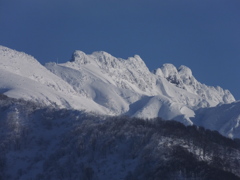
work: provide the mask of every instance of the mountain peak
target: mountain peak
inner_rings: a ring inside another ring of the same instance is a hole
[[[87,58],[87,56],[84,52],[79,50],[75,50],[72,55],[72,57],[70,61],[71,62],[76,62],[82,64],[87,64],[89,62]]]
[[[194,111],[199,108],[215,106],[220,103],[229,103],[235,100],[229,91],[225,91],[219,87],[216,88],[202,84],[195,79],[190,68],[181,65],[178,69],[172,64],[165,64],[153,73],[150,72],[145,63],[140,56],[136,55],[125,60],[120,58],[117,58],[106,52],[102,51],[95,52],[91,54],[85,54],[84,52],[77,50],[73,52],[70,62],[59,64],[48,63],[44,67],[32,57],[23,53],[0,46],[0,56],[1,60],[0,67],[0,75],[4,78],[0,78],[0,91],[12,95],[12,97],[22,97],[39,101],[44,98],[44,102],[51,102],[69,108],[85,109],[106,114],[126,114],[133,116],[151,118],[160,116],[166,119],[177,119],[180,121],[191,123],[190,117],[194,117]],[[33,60],[37,63],[28,63]]]
[[[139,55],[134,55],[134,57],[130,57],[126,60],[131,63],[132,63],[137,67],[142,67],[147,68],[145,63]]]
[[[7,58],[8,60],[13,59],[18,59],[20,58],[26,61],[31,62],[39,63],[34,57],[23,52],[21,52],[11,49],[7,47],[3,46],[0,45],[0,56]]]
[[[163,81],[159,77],[166,79],[169,83],[188,92],[195,96],[196,95],[199,99],[194,102],[191,106],[207,107],[214,106],[220,103],[228,103],[236,101],[230,92],[219,87],[217,88],[209,86],[202,84],[196,80],[192,73],[192,71],[189,67],[182,65],[178,68],[170,63],[166,63],[151,73],[144,62],[139,55],[134,55],[134,57],[130,57],[126,60],[119,58],[117,58],[106,52],[102,51],[98,51],[94,52],[90,55],[86,55],[83,51],[75,51],[73,55],[72,61],[77,62],[82,65],[87,64],[91,64],[98,68],[93,71],[101,71],[107,74],[111,77],[112,81],[116,83],[120,87],[131,88],[135,87],[148,95],[154,95],[158,94],[158,87],[155,88],[156,80],[153,76],[154,73],[158,80]],[[165,93],[169,95],[169,92]],[[202,100],[202,103],[199,102]],[[91,68],[90,66],[87,68]],[[196,104],[201,103],[198,105]]]
[[[145,63],[141,58],[139,55],[134,55],[134,57],[130,57],[126,60],[125,60],[121,58],[117,58],[108,53],[104,51],[96,51],[91,54],[86,54],[82,51],[78,50],[76,50],[72,55],[70,62],[74,62],[80,65],[93,64],[97,65],[98,66],[102,69],[107,70],[107,71],[111,69],[131,69],[137,68],[145,71],[149,71]]]
[[[186,78],[186,77],[188,78],[193,76],[192,73],[191,69],[189,67],[182,65],[177,69],[174,65],[169,63],[165,63],[166,64],[163,64],[161,68],[159,68],[156,70],[154,71],[156,72],[155,75],[157,72],[157,75],[167,78],[174,76],[178,76],[176,78],[180,77],[182,78]]]
[[[114,57],[112,55],[104,51],[96,51],[92,53],[93,56],[98,57],[111,57],[109,58]]]
[[[178,68],[178,72],[180,76],[180,77],[184,78],[188,77],[186,78],[192,77],[192,72],[190,68],[186,66],[182,65]]]
[[[142,62],[142,58],[138,55],[134,55],[134,58],[138,60],[141,60]]]
[[[173,64],[167,63],[165,64],[163,64],[162,67],[155,70],[154,73],[155,74],[158,76],[163,77],[169,81],[170,83],[174,84],[178,87],[185,89],[186,89],[184,85],[187,84],[187,85],[192,84],[194,84],[196,80],[195,79],[192,74],[192,73],[191,69],[186,66],[182,65],[177,69]]]
[[[177,69],[173,64],[167,63],[165,65],[164,63],[162,67],[161,68],[161,69],[165,78],[171,77],[172,76],[176,76],[178,73]]]
[[[161,67],[154,71],[155,74],[162,77],[166,79],[171,83],[174,84],[179,87],[182,87],[182,81],[179,75],[179,73],[177,69],[173,64],[167,63],[165,64],[163,64],[162,67]]]
[[[205,107],[209,107],[214,106],[220,103],[230,103],[234,101],[235,101],[235,99],[231,93],[227,90],[223,90],[222,88],[218,87],[216,87],[208,86],[197,81],[193,75],[191,69],[186,66],[182,65],[177,69],[173,64],[166,63],[168,64],[163,64],[161,68],[156,69],[153,73],[159,77],[165,78],[166,80],[175,86],[179,88],[183,89],[188,92],[194,94],[198,96],[203,100],[199,105]],[[200,105],[200,104],[204,104],[205,105]]]
[[[93,61],[97,62],[97,63],[101,68],[106,69],[119,67],[119,66],[121,59],[119,59],[104,51],[95,51],[97,52],[93,52],[90,56],[90,59],[93,59]],[[93,58],[91,57],[92,55],[93,57]]]

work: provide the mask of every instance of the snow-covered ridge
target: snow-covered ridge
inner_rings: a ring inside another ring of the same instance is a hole
[[[97,68],[101,73],[108,74],[114,82],[117,87],[135,90],[140,91],[144,92],[142,93],[153,94],[149,90],[153,88],[153,84],[152,84],[154,80],[149,70],[143,60],[137,55],[131,57],[126,60],[119,58],[114,57],[108,53],[104,52],[105,51],[94,52],[90,55],[86,55],[83,51],[75,51],[72,56],[71,63],[65,64],[66,66],[79,69],[83,66],[87,68],[91,71],[98,71],[93,68]]]
[[[7,57],[9,59],[19,58],[23,58],[30,62],[31,62],[40,63],[34,59],[34,57],[23,52],[21,52],[5,47],[0,45],[0,53],[2,57]]]
[[[214,106],[220,103],[230,103],[234,101],[235,101],[235,99],[232,94],[228,90],[224,90],[220,87],[219,86],[215,87],[211,86],[208,86],[197,81],[193,75],[191,69],[187,67],[182,65],[177,69],[174,65],[170,64],[165,64],[160,68],[159,68],[153,72],[158,76],[166,79],[172,84],[189,92],[195,94],[199,96],[203,99],[207,101],[209,107]]]
[[[44,67],[35,59],[31,56],[2,46],[0,48],[0,92],[12,97],[42,102],[46,104],[52,104],[64,108],[82,109],[108,115],[126,115],[147,118],[161,117],[165,119],[174,119],[187,124],[192,124],[191,117],[195,116],[195,110],[202,108],[215,106],[219,104],[230,103],[236,101],[230,92],[219,87],[213,87],[202,84],[195,79],[190,68],[185,66],[181,66],[177,69],[173,64],[165,64],[153,72],[150,72],[143,60],[137,55],[126,60],[114,57],[108,53],[101,51],[88,54],[78,50],[73,53],[71,60],[63,64],[47,63]]]
[[[192,120],[195,125],[202,126],[207,128],[211,130],[216,130],[220,132],[222,134],[231,138],[240,138],[240,110],[239,112],[240,106],[240,101],[237,101],[232,103],[219,105],[215,107],[198,109],[195,113],[196,113],[196,115]]]
[[[53,89],[53,90],[61,92],[62,91],[71,91],[71,90],[65,87],[66,88],[61,88],[62,84],[66,84],[66,82],[64,82],[56,76],[50,72],[43,66],[32,56],[26,54],[22,52],[19,52],[15,50],[1,46],[0,47],[0,59],[1,57],[0,65],[0,69],[2,69],[2,71],[6,71],[9,73],[15,74],[28,79],[28,80],[32,80],[41,84],[43,84]]]

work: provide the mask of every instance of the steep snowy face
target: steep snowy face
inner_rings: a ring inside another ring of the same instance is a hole
[[[14,62],[13,60],[17,58],[21,58],[26,60],[24,61],[28,61],[30,63],[40,63],[34,59],[35,58],[23,52],[21,52],[5,47],[0,45],[0,51],[1,59],[5,58],[4,57],[8,58],[8,60],[10,64]],[[3,63],[3,61],[0,62],[2,65]]]
[[[86,64],[90,62],[88,60],[85,53],[81,51],[77,51],[79,50],[75,51],[72,55],[72,57],[70,61],[71,62],[75,62],[79,64]]]
[[[63,65],[73,68],[80,69],[84,66],[84,68],[91,70],[95,67],[95,71],[100,71],[100,73],[104,74],[110,78],[113,84],[120,88],[133,90],[134,91],[139,91],[142,93],[149,95],[155,95],[156,93],[154,86],[156,80],[150,72],[143,60],[137,55],[126,60],[119,58],[114,57],[106,52],[101,51],[92,53],[91,55],[87,55],[80,51],[75,51],[72,56],[72,58],[70,62]]]
[[[0,65],[0,69],[1,69],[8,72],[8,73],[12,73],[28,79],[28,80],[32,80],[37,82],[41,84],[43,84],[56,91],[69,93],[69,90],[73,92],[71,88],[70,87],[66,87],[67,85],[66,83],[50,72],[43,66],[33,57],[22,52],[20,52],[1,46],[0,47],[0,60],[1,58]],[[62,89],[60,83],[62,83],[66,86]]]
[[[196,82],[197,82],[195,78],[193,77],[191,69],[187,67],[182,65],[182,67],[181,65],[178,69],[178,74],[183,83],[183,84],[188,85],[196,86]]]
[[[207,108],[203,108],[196,111],[196,116],[190,120],[194,121],[192,122],[198,126],[202,126],[208,129],[215,130],[221,133],[222,135],[227,136],[231,138],[240,138],[240,101],[239,101],[228,104],[222,104],[215,107]]]
[[[130,104],[140,100],[144,96],[153,95],[157,93],[157,89],[155,88],[156,80],[153,74],[148,69],[142,59],[136,55],[126,60],[114,57],[106,52],[100,51],[87,55],[81,51],[75,51],[72,56],[70,62],[60,64],[48,63],[44,66],[53,73],[58,76],[72,86],[73,89],[80,94],[102,106],[110,110],[110,112],[117,115],[127,113],[130,109]]]
[[[177,69],[173,64],[165,64],[160,68],[151,73],[142,59],[137,55],[126,60],[114,57],[108,53],[101,51],[90,54],[86,54],[81,51],[75,51],[72,56],[71,60],[63,64],[47,63],[44,68],[36,59],[26,54],[0,46],[0,92],[15,98],[22,98],[47,104],[52,104],[62,108],[67,108],[82,109],[108,115],[126,115],[147,118],[161,117],[165,119],[174,119],[187,124],[192,124],[191,118],[195,116],[195,110],[205,107],[213,107],[220,103],[229,103],[235,101],[230,92],[219,87],[210,87],[200,83],[195,79],[190,69],[185,66],[181,66]]]
[[[177,69],[173,64],[165,64],[153,73],[149,71],[144,62],[138,55],[131,57],[126,60],[114,57],[108,53],[101,51],[88,55],[81,51],[75,51],[70,61],[63,64],[56,64],[50,63],[46,64],[47,69],[61,78],[73,87],[76,92],[85,96],[100,105],[110,110],[114,114],[124,114],[137,117],[152,118],[159,116],[168,119],[174,119],[182,122],[185,124],[192,124],[190,118],[195,116],[194,111],[199,108],[215,106],[220,103],[227,103],[235,101],[231,94],[219,88],[209,87],[198,82],[194,77],[191,70],[185,66],[181,66]]]
[[[106,113],[110,110],[101,107],[92,100],[87,100],[82,94],[75,91],[74,88],[61,78],[52,73],[31,56],[24,53],[20,52],[1,46],[0,47],[0,93],[3,93],[10,97],[19,98],[30,100],[49,105],[55,105],[61,108],[71,108],[84,109],[101,113]]]
[[[199,103],[199,107],[208,107],[215,106],[220,103],[230,103],[234,101],[236,101],[235,100],[231,93],[227,90],[223,90],[222,88],[218,87],[207,86],[204,84],[202,84],[196,80],[192,73],[191,69],[187,67],[182,65],[177,69],[174,65],[170,64],[164,64],[162,67],[154,71],[154,72],[158,77],[162,77],[172,84],[177,87],[185,90],[190,93],[194,94],[198,96],[200,100]]]
[[[171,83],[177,86],[178,87],[185,89],[181,78],[179,73],[175,66],[171,64],[163,64],[163,66],[155,72],[158,72],[159,75],[161,75]],[[162,73],[162,74],[160,73],[161,71]]]

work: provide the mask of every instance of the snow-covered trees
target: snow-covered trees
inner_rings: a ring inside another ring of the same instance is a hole
[[[15,100],[4,96],[0,97],[0,146],[1,150],[0,159],[0,179],[81,179],[88,180],[123,179],[128,180],[136,179],[140,180],[167,179],[239,179],[240,173],[239,169],[240,159],[240,145],[239,140],[233,140],[223,137],[218,133],[195,126],[186,126],[175,121],[165,121],[159,118],[148,120],[144,120],[136,118],[99,116],[95,114],[88,114],[84,112],[63,109],[61,110],[50,107],[44,107],[33,103],[20,100]]]

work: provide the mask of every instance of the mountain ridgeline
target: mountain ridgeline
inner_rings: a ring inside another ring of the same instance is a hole
[[[240,105],[228,90],[224,90],[220,87],[216,87],[208,86],[197,81],[188,67],[184,66],[177,68],[171,64],[164,64],[159,68],[151,72],[147,67],[142,59],[137,55],[126,60],[114,57],[107,53],[102,51],[93,53],[88,55],[81,51],[74,52],[70,61],[60,64],[52,63],[48,63],[44,66],[31,56],[24,53],[13,50],[0,45],[0,93],[1,93],[13,98],[28,100],[46,105],[50,105],[59,108],[63,108],[81,110],[88,112],[93,112],[102,115],[125,115],[131,117],[137,117],[146,119],[159,117],[169,120],[175,120],[187,125],[197,124],[213,130],[217,130],[223,135],[234,138],[240,137],[239,130],[240,113],[236,110]],[[228,116],[222,112],[224,108],[227,112]],[[210,118],[214,117],[214,123]],[[220,116],[216,116],[219,112]],[[201,117],[204,117],[204,122]]]
[[[21,99],[16,99],[10,98],[4,95],[0,95],[0,180],[10,179],[28,180],[32,179],[41,180],[53,180],[58,179],[69,180],[73,179],[94,180],[103,180],[107,179],[116,180],[131,180],[135,179],[142,180],[157,180],[163,179],[168,180],[191,179],[205,180],[240,179],[240,172],[239,168],[240,160],[240,141],[236,139],[229,139],[221,135],[216,131],[212,131],[194,125],[186,126],[176,121],[167,121],[158,117],[153,119],[145,120],[136,117],[120,116],[108,116],[84,112],[84,111],[61,109],[32,102]]]
[[[208,86],[197,81],[194,77],[191,69],[185,66],[176,67],[171,64],[165,64],[151,72],[147,67],[142,59],[137,55],[126,60],[114,57],[103,51],[93,53],[88,55],[81,51],[74,51],[71,60],[61,64],[53,63],[48,63],[43,66],[33,57],[0,45],[0,180],[10,179],[28,180],[32,179],[51,180],[59,179],[68,180],[74,179],[91,180],[103,180],[107,179],[116,180],[157,180],[163,179],[168,180],[191,179],[204,180],[240,179],[240,139],[240,106],[240,102],[236,101],[230,92],[219,87]]]

